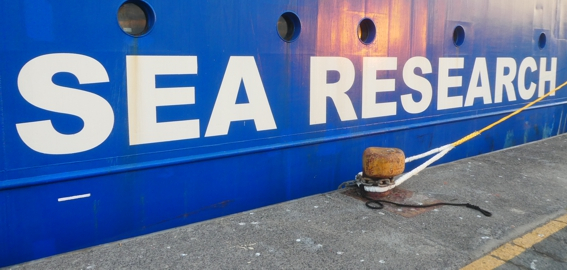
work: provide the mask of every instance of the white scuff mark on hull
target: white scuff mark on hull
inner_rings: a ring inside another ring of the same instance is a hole
[[[77,195],[73,196],[65,197],[58,198],[58,202],[61,202],[66,201],[79,199],[86,198],[90,197],[92,195],[89,193],[87,194]]]

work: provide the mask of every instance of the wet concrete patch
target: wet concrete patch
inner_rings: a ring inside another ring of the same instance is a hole
[[[399,204],[416,205],[416,206],[433,204],[442,202],[428,196],[399,188],[395,188],[389,195],[381,198],[379,200],[391,201]],[[401,207],[386,203],[384,203],[384,210],[407,218],[411,218],[429,211],[431,211],[442,206],[438,206],[423,208]],[[361,191],[357,188],[349,188],[341,193],[342,194],[353,197],[365,203],[369,201],[369,199],[365,198],[361,195]]]

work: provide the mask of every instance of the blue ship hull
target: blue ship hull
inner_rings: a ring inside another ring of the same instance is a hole
[[[550,91],[567,79],[567,3],[556,1],[443,1],[409,0],[357,1],[353,0],[267,1],[126,1],[144,14],[141,28],[135,16],[123,20],[125,1],[70,1],[30,0],[0,2],[0,118],[2,122],[0,165],[0,267],[171,228],[332,190],[361,170],[361,153],[369,146],[400,147],[409,157],[455,141],[493,122]],[[448,162],[564,133],[567,126],[567,90],[559,91],[535,106],[448,153],[439,163]]]

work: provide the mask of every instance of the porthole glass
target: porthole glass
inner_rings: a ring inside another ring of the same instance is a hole
[[[374,23],[371,19],[367,18],[364,18],[359,24],[357,30],[357,34],[360,41],[365,44],[369,44],[373,42],[376,36],[376,27]]]
[[[541,33],[538,40],[538,47],[541,49],[545,48],[546,44],[546,37],[545,33]]]
[[[297,15],[291,12],[286,12],[279,17],[277,24],[277,30],[279,35],[281,39],[287,42],[291,42],[295,40],[299,35],[301,31],[301,24],[299,19]]]
[[[457,47],[461,46],[464,42],[465,38],[465,31],[463,27],[459,25],[460,26],[455,27],[453,34],[452,41],[453,39],[453,44]]]
[[[117,16],[118,22],[122,30],[127,34],[136,37],[142,36],[148,32],[153,24],[154,18],[153,12],[151,8],[144,2],[140,1],[129,1],[122,4],[119,9]]]

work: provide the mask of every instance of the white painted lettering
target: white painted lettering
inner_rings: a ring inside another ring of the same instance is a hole
[[[234,121],[254,120],[257,131],[270,130],[277,128],[255,60],[253,56],[232,56],[229,60],[227,67],[213,110],[206,132],[205,137],[224,135],[228,134],[230,123]],[[238,93],[241,83],[243,83],[249,102],[244,104],[236,104]]]
[[[349,97],[346,93],[350,89],[354,82],[355,78],[355,69],[353,64],[349,59],[341,57],[311,57],[311,62],[310,73],[311,77],[310,82],[310,125],[321,124],[326,123],[327,109],[327,97],[331,98],[339,114],[341,121],[356,120],[357,118],[353,105]],[[332,83],[327,83],[327,71],[338,71],[340,75],[339,81]]]
[[[496,76],[495,83],[495,103],[501,103],[503,99],[503,92],[505,88],[506,94],[509,101],[516,101],[516,96],[513,81],[515,79],[517,71],[517,64],[515,59],[507,57],[505,58],[497,58]],[[506,69],[509,70],[508,74],[504,74]]]
[[[546,70],[547,66],[547,58],[540,58],[540,68],[539,81],[538,96],[540,97],[544,95],[545,94],[545,90],[546,82],[549,82],[550,86],[550,91],[554,90],[556,87],[556,77],[557,63],[557,59],[558,58],[555,57],[551,58],[551,65],[550,70]],[[555,93],[552,93],[551,96],[555,96]]]
[[[23,66],[18,77],[18,88],[23,98],[31,104],[39,108],[53,112],[73,115],[79,117],[83,122],[83,128],[75,134],[62,134],[53,127],[51,120],[46,120],[16,124],[17,132],[25,144],[35,151],[46,154],[70,154],[83,152],[95,148],[106,140],[112,131],[114,123],[114,114],[111,106],[105,99],[93,93],[82,90],[60,86],[53,83],[52,78],[55,74],[65,72],[74,75],[81,84],[88,84],[109,82],[109,78],[105,68],[96,60],[85,55],[64,53],[42,55],[31,60]]]
[[[197,74],[197,56],[143,56],[131,55],[126,56],[129,136],[130,145],[136,145],[179,140],[199,138],[199,119],[164,122],[157,122],[156,107],[161,106],[186,105],[195,104],[195,87],[156,88],[155,75]]]
[[[431,83],[426,79],[414,73],[416,68],[420,68],[423,75],[432,73],[432,67],[430,61],[424,57],[412,57],[405,63],[403,71],[403,80],[408,87],[421,93],[421,99],[418,103],[413,99],[413,94],[409,94],[401,95],[401,103],[405,111],[412,114],[417,114],[425,111],[431,104],[433,92]]]
[[[463,96],[449,96],[449,87],[462,87],[462,76],[449,76],[449,71],[452,69],[462,69],[464,66],[464,58],[439,58],[438,85],[438,90],[437,109],[442,110],[455,108],[459,108],[463,106]]]
[[[396,115],[396,102],[388,102],[376,103],[376,93],[383,92],[391,92],[395,91],[395,79],[376,79],[377,74],[376,71],[381,70],[397,70],[397,58],[387,57],[365,57],[363,60],[363,73],[362,96],[362,118],[372,118],[384,116]]]
[[[487,64],[485,58],[476,58],[471,75],[471,79],[468,88],[464,106],[472,106],[474,103],[474,99],[478,98],[482,98],[484,104],[491,104],[492,102],[491,92],[488,74]]]
[[[517,85],[518,83],[518,90],[519,94],[522,99],[527,100],[531,99],[535,93],[537,85],[531,81],[529,88],[525,88],[526,82],[525,77],[528,67],[532,72],[537,70],[537,64],[534,58],[530,57],[526,57],[522,62],[519,67],[518,80]]]

